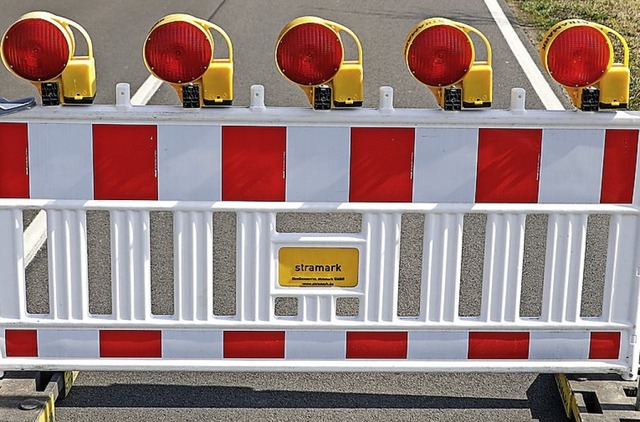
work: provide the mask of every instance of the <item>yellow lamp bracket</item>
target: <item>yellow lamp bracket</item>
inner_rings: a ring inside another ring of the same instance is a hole
[[[186,14],[179,13],[166,16],[155,25],[150,32],[159,26],[169,23],[179,21],[186,22],[202,29],[211,46],[212,52],[212,59],[202,76],[195,80],[184,84],[170,83],[178,95],[180,100],[185,108],[198,108],[202,106],[222,106],[231,105],[233,100],[233,49],[231,41],[227,33],[220,27],[208,21]],[[225,58],[215,58],[214,40],[211,31],[217,32],[226,42],[229,56]]]
[[[205,73],[202,78],[203,96],[203,103],[205,106],[224,105],[231,105],[233,100],[233,50],[231,41],[228,35],[222,28],[207,21],[203,21],[206,23],[209,30],[213,30],[220,34],[227,44],[228,54],[228,58],[212,58],[211,64]]]
[[[92,42],[88,33],[82,26],[70,20],[64,18],[60,18],[60,23],[71,33],[69,26],[74,28],[84,37],[87,47],[87,56],[73,56],[69,61],[66,68],[62,73],[62,94],[64,103],[81,104],[89,104],[93,103],[96,93],[96,68]],[[73,41],[73,50],[75,53],[75,39],[71,37]]]
[[[363,79],[363,57],[361,44],[355,33],[345,26],[332,22],[327,23],[338,32],[343,31],[349,35],[354,41],[357,49],[357,60],[343,60],[340,68],[330,83],[332,86],[333,94],[332,103],[335,108],[357,107],[362,107],[364,98]]]
[[[630,80],[629,59],[629,49],[626,40],[617,32],[612,29],[602,25],[593,23],[593,25],[602,31],[610,38],[610,34],[617,38],[623,51],[623,55],[622,62],[615,62],[615,54],[613,62],[608,70],[598,82],[600,92],[599,105],[599,109],[627,109],[629,101]]]
[[[51,23],[60,29],[67,41],[70,48],[70,58],[61,74],[51,80],[43,81],[30,81],[38,90],[42,98],[43,105],[58,105],[62,103],[71,104],[92,104],[95,98],[96,90],[96,72],[92,41],[86,30],[80,25],[69,19],[46,12],[38,11],[28,13],[22,16],[17,22],[27,19],[41,19]],[[75,29],[84,37],[88,50],[86,56],[75,56],[76,42],[71,28]],[[7,62],[3,55],[3,60],[6,66]]]
[[[460,83],[462,90],[462,104],[464,108],[484,108],[491,107],[492,101],[492,52],[491,47],[486,37],[478,30],[470,26],[461,23],[457,23],[460,28],[467,34],[472,33],[476,34],[485,45],[486,53],[486,60],[482,61],[474,60],[469,70]]]
[[[471,64],[463,76],[452,84],[445,86],[434,86],[426,85],[434,95],[439,106],[446,110],[459,110],[463,108],[486,108],[491,107],[492,101],[492,51],[488,40],[481,32],[471,26],[444,18],[437,17],[424,20],[414,27],[407,37],[404,50],[405,60],[408,66],[408,58],[409,48],[415,39],[420,33],[428,28],[441,25],[451,26],[466,33],[472,52]],[[475,47],[469,33],[476,34],[484,44],[486,51],[486,60],[475,60]]]
[[[286,32],[297,25],[315,23],[329,27],[340,37],[339,33],[343,31],[353,39],[357,50],[357,58],[353,60],[342,60],[340,67],[335,75],[329,80],[319,85],[297,85],[303,90],[314,109],[323,110],[334,108],[345,108],[362,107],[364,99],[363,76],[363,56],[361,43],[353,31],[338,23],[311,16],[305,16],[293,20],[283,28],[278,39],[278,45]],[[340,39],[341,48],[344,48]]]
[[[584,111],[597,111],[601,109],[624,109],[628,108],[630,84],[629,57],[629,49],[626,40],[616,31],[603,25],[579,19],[569,19],[556,24],[546,33],[540,45],[540,54],[545,69],[553,76],[549,70],[547,58],[549,48],[558,35],[567,29],[582,26],[589,26],[600,30],[606,37],[611,54],[609,64],[600,78],[586,86],[570,86],[562,85],[575,107]],[[622,61],[616,61],[611,36],[615,37],[619,42],[622,49]]]

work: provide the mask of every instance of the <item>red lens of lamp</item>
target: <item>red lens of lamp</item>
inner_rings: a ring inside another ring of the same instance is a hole
[[[557,82],[565,86],[574,87],[584,87],[595,83],[606,71],[610,63],[611,55],[610,43],[606,35],[596,28],[582,25],[566,29],[557,35],[549,47],[547,55],[547,66],[550,73]]]
[[[316,23],[305,23],[293,27],[283,35],[277,47],[276,58],[278,66],[283,74],[292,81],[301,85],[319,85],[332,79],[339,69],[343,58],[343,48],[339,36],[331,29],[324,25]]]
[[[158,78],[171,83],[187,83],[198,79],[203,75],[210,64],[213,53],[212,44],[204,31],[195,25],[187,22],[177,21],[167,23],[157,27],[150,33],[144,47],[145,58],[149,67]]]
[[[449,25],[436,25],[425,29],[414,38],[408,50],[407,61],[409,69],[420,82],[430,86],[447,86],[455,83],[462,79],[469,69],[473,59],[473,51],[471,42],[467,34],[461,30]]]
[[[44,81],[53,79],[60,75],[65,68],[70,57],[70,47],[64,33],[53,23],[43,19],[34,18],[17,21],[6,33],[3,42],[3,53],[6,63],[16,74],[25,79],[33,81]]]

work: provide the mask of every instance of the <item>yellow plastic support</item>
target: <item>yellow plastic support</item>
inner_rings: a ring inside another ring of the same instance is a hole
[[[203,99],[204,105],[231,105],[233,100],[233,49],[231,41],[228,35],[222,28],[207,21],[201,20],[207,29],[214,30],[220,34],[226,42],[228,50],[228,58],[213,58],[211,64],[203,76],[202,83],[204,92]]]
[[[36,422],[55,422],[56,419],[55,414],[55,400],[53,395],[51,395],[48,400],[44,408],[39,415]]]
[[[210,44],[213,53],[211,62],[201,77],[193,81],[188,81],[188,84],[192,84],[199,87],[200,94],[200,106],[231,105],[233,100],[233,49],[231,41],[227,33],[220,27],[208,21],[186,14],[178,13],[168,15],[163,18],[152,27],[149,33],[158,27],[172,22],[181,21],[189,23],[200,29],[205,35]],[[214,38],[211,33],[212,30],[220,34],[227,44],[228,52],[228,58],[215,58]],[[175,90],[181,102],[183,101],[183,84],[169,83]],[[143,58],[146,66],[151,73],[155,74],[147,62],[143,50]]]
[[[59,103],[89,104],[93,103],[96,93],[96,69],[91,38],[84,28],[72,20],[52,14],[48,12],[37,11],[28,13],[20,17],[16,23],[27,19],[40,19],[48,21],[58,28],[64,36],[69,47],[69,61],[61,74],[52,79],[45,81],[30,81],[42,96],[42,84],[52,82],[59,84]],[[87,45],[88,52],[87,56],[75,56],[76,43],[72,28],[76,29],[84,38]],[[1,53],[4,64],[13,74],[19,77],[8,65],[3,53]]]
[[[619,40],[623,51],[623,57],[622,62],[613,62],[608,70],[599,82],[600,94],[600,103],[599,105],[601,109],[616,108],[624,109],[628,108],[630,84],[629,57],[629,49],[626,40],[617,32],[602,25],[594,24],[608,36],[612,34]]]
[[[408,59],[409,49],[417,36],[422,32],[428,28],[436,26],[444,25],[453,27],[465,33],[468,38],[472,51],[472,55],[470,67],[467,71],[459,80],[448,86],[427,86],[434,95],[439,106],[445,108],[445,91],[449,88],[461,88],[462,94],[462,106],[466,108],[480,108],[491,107],[492,99],[492,52],[491,47],[486,37],[479,31],[471,26],[444,18],[439,17],[435,17],[424,20],[419,23],[410,31],[405,40],[404,49],[404,53],[405,63],[408,68]],[[475,61],[475,47],[469,33],[474,33],[481,39],[485,46],[487,56],[486,60]]]
[[[580,421],[580,413],[575,397],[571,388],[568,380],[565,374],[555,374],[555,378],[559,391],[560,395],[567,418],[573,421]]]
[[[630,74],[629,69],[629,50],[625,39],[617,32],[603,25],[579,19],[569,19],[557,23],[547,31],[540,44],[539,51],[543,65],[548,72],[548,55],[549,49],[555,39],[563,32],[568,29],[583,26],[593,27],[601,31],[607,40],[610,53],[610,58],[605,72],[588,86],[570,86],[562,85],[567,92],[574,106],[580,109],[584,109],[582,98],[584,89],[595,87],[600,91],[598,108],[603,109],[626,109],[629,101]],[[618,39],[622,48],[623,56],[621,62],[614,62],[614,49],[611,39],[611,34]]]
[[[303,16],[295,19],[289,22],[281,31],[276,42],[276,46],[280,43],[284,35],[290,30],[298,25],[312,23],[320,24],[329,28],[336,33],[343,51],[343,55],[340,67],[332,78],[320,84],[331,87],[331,107],[339,108],[354,107],[358,107],[362,106],[364,99],[363,76],[363,56],[361,43],[353,31],[343,25],[317,17],[311,16]],[[357,51],[357,58],[354,60],[344,60],[344,48],[339,33],[343,31],[346,33],[354,40]],[[315,86],[298,85],[304,92],[313,107],[315,103]],[[276,66],[281,74],[288,79],[287,77],[278,66]],[[277,47],[274,51],[274,55],[277,54]]]
[[[87,45],[87,56],[73,56],[69,61],[66,68],[62,73],[62,80],[61,89],[64,103],[92,104],[96,94],[96,69],[92,42],[89,35],[86,30],[76,23],[66,18],[59,18],[62,25],[68,28],[73,27],[83,36]],[[74,51],[75,49],[75,39],[74,41]]]

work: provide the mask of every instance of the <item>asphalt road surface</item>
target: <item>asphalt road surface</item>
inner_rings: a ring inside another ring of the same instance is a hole
[[[69,398],[57,405],[57,421],[279,420],[373,420],[560,421],[564,416],[552,375],[521,374],[232,373],[81,372]],[[143,84],[149,75],[142,61],[142,45],[147,32],[155,22],[168,13],[181,12],[208,19],[225,29],[234,43],[235,62],[235,106],[248,106],[250,85],[265,85],[267,106],[308,106],[301,91],[282,77],[274,67],[273,50],[278,33],[287,22],[299,16],[315,15],[342,23],[357,33],[363,46],[365,73],[365,107],[377,106],[379,86],[388,85],[395,89],[395,107],[435,107],[431,94],[408,74],[402,58],[403,42],[409,30],[421,20],[439,15],[477,27],[490,41],[493,48],[494,88],[494,108],[508,108],[511,88],[520,87],[527,89],[527,108],[544,108],[491,16],[483,0],[454,1],[446,0],[399,1],[331,0],[301,1],[281,0],[139,1],[114,0],[107,2],[90,2],[81,0],[19,1],[1,0],[0,29],[4,29],[25,12],[43,9],[72,19],[84,26],[92,36],[97,63],[98,83],[97,104],[112,104],[115,100],[115,83],[130,82],[133,95]],[[108,253],[100,246],[107,230],[104,215],[96,214],[89,219],[90,241],[96,251],[90,258],[92,313],[111,309],[108,294]],[[465,228],[465,256],[461,310],[472,314],[479,309],[479,285],[482,245],[476,241],[483,236],[482,219]],[[161,301],[171,288],[171,269],[161,264],[162,258],[172,256],[160,233],[171,221],[161,214],[151,223],[157,227],[152,275],[154,279],[154,313],[170,312],[172,304]],[[522,295],[533,298],[523,303],[523,312],[539,313],[541,286],[528,281],[542,275],[544,254],[541,236],[529,235]],[[27,271],[30,312],[47,312],[46,275],[46,248],[42,249]],[[3,68],[0,72],[0,94],[11,99],[35,94],[33,86],[16,78]],[[605,221],[595,221],[590,227],[590,257],[599,257]],[[148,103],[152,104],[179,104],[174,91],[163,84]],[[231,247],[216,258],[224,271],[233,272]],[[233,229],[223,227],[215,234],[222,243],[233,244]],[[587,275],[597,278],[602,269],[601,260],[594,258]],[[403,234],[410,246],[412,225],[421,223],[408,216]],[[531,230],[544,233],[544,220],[531,219]],[[403,260],[415,259],[411,247],[403,247]],[[519,29],[518,34],[533,56],[536,51]],[[401,273],[401,281],[410,279],[412,274]],[[310,228],[321,223],[310,221]],[[512,18],[504,3],[500,4]]]

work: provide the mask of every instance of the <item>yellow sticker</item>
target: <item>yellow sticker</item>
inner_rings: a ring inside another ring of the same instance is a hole
[[[279,250],[279,285],[289,287],[355,287],[358,283],[359,253],[358,248],[332,248],[310,247],[284,247]]]

